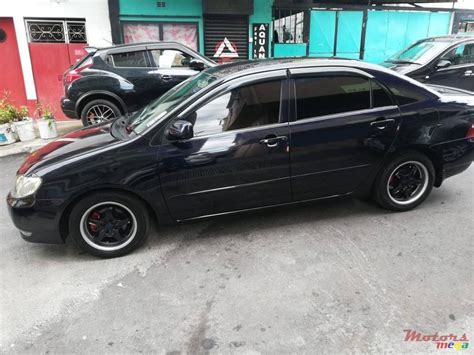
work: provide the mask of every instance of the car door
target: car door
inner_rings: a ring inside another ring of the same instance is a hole
[[[370,173],[381,161],[395,138],[400,118],[398,107],[394,105],[392,99],[384,88],[374,80],[362,74],[325,68],[316,70],[312,75],[300,70],[292,70],[292,91],[294,95],[294,112],[290,112],[290,157],[292,176],[292,186],[295,200],[299,201],[349,193],[353,191],[368,177]]]
[[[285,70],[272,75],[267,74],[257,82],[247,82],[232,86],[217,95],[211,93],[211,97],[190,110],[183,118],[194,124],[194,137],[184,141],[165,140],[159,150],[159,168],[162,191],[171,215],[177,220],[193,218],[286,203],[291,201],[288,142],[288,127],[285,94],[281,83],[285,81]]]
[[[146,104],[152,100],[155,97],[149,88],[149,74],[151,67],[147,53],[145,48],[131,50],[115,52],[113,52],[108,55],[108,64],[113,66],[111,71],[123,78],[120,82],[118,80],[116,85],[124,85],[123,82],[125,80],[133,84],[132,97],[128,98],[127,102],[132,102],[133,106],[131,110],[138,108]],[[122,88],[117,88],[116,91],[120,92]]]
[[[432,74],[424,81],[429,83],[453,87],[474,91],[474,42],[467,42],[456,46],[443,55],[435,64]]]
[[[190,67],[190,62],[193,57],[189,54],[177,49],[162,47],[158,48],[154,47],[148,49],[153,69],[149,71],[150,77],[149,77],[153,92],[155,97],[158,97],[182,81],[192,76],[200,72]]]

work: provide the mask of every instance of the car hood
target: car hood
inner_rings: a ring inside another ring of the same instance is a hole
[[[51,142],[28,155],[26,159],[18,170],[18,174],[37,173],[44,168],[58,163],[62,163],[74,158],[85,153],[91,153],[98,152],[110,146],[124,141],[114,137],[110,132],[112,123],[105,123],[103,124],[81,129],[70,133]]]
[[[420,65],[412,64],[403,64],[388,62],[384,62],[380,64],[380,65],[386,68],[391,69],[401,74],[406,74],[411,72],[415,70],[420,67]]]

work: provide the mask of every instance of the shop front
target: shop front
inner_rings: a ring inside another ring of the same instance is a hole
[[[273,0],[245,0],[241,1],[191,0],[158,1],[146,0],[138,2],[129,0],[109,1],[112,28],[114,33],[114,43],[130,43],[154,41],[176,41],[196,50],[218,62],[222,62],[254,58],[265,58],[270,56],[270,29]]]
[[[165,1],[143,0],[138,2],[130,0],[109,0],[114,43],[130,43],[152,41],[177,41],[190,47],[218,62],[223,62],[253,58],[284,57],[340,57],[364,60],[377,63],[419,39],[451,33],[455,12],[451,9],[419,6],[428,1],[418,1],[417,6],[399,1],[370,1],[370,7],[366,1],[351,1],[337,0],[327,1],[301,0],[181,0]],[[471,23],[463,20],[459,29],[471,28]],[[444,0],[433,1],[429,2],[450,3]]]

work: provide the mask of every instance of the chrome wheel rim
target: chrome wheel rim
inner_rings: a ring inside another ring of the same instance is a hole
[[[117,117],[115,113],[112,109],[112,108],[107,105],[101,104],[98,104],[91,106],[86,113],[86,117],[89,124],[93,125],[96,124],[113,119]]]
[[[92,206],[83,213],[80,223],[80,232],[82,237],[87,244],[96,249],[104,251],[115,251],[123,248],[132,242],[136,235],[137,229],[137,221],[135,216],[129,208],[122,204],[116,202],[108,201],[96,204]]]
[[[390,175],[387,182],[387,192],[390,199],[395,203],[399,205],[407,205],[416,201],[422,197],[428,187],[429,177],[427,168],[421,163],[417,161],[407,161],[397,166]]]

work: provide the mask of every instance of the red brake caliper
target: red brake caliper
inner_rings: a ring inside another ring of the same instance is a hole
[[[90,221],[88,222],[89,226],[91,232],[97,232],[98,228],[98,225]],[[98,212],[94,211],[90,216],[92,219],[96,220],[100,220],[101,216]]]

